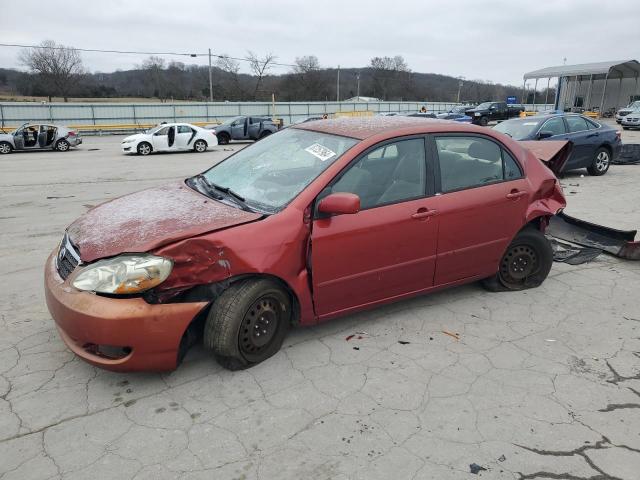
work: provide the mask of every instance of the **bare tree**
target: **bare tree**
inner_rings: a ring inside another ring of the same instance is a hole
[[[306,100],[314,100],[321,99],[322,85],[322,79],[321,68],[317,57],[313,55],[296,57],[293,69],[293,76],[294,80],[297,85],[296,89],[300,97]]]
[[[410,79],[410,70],[407,63],[402,56],[398,55],[392,57],[387,56],[381,57],[375,57],[371,59],[370,66],[372,73],[375,94],[386,100],[394,90],[399,92],[403,90]]]
[[[67,103],[69,94],[78,84],[81,78],[85,73],[79,51],[75,48],[57,44],[52,40],[45,40],[38,47],[23,49],[19,55],[19,61],[39,76],[43,87],[47,93],[50,102],[53,95],[59,94]]]
[[[167,80],[165,74],[165,62],[163,58],[155,56],[151,56],[142,62],[141,68],[145,73],[145,75],[153,88],[152,96],[159,98],[161,102],[165,102],[167,98]]]
[[[228,74],[230,78],[232,86],[231,90],[233,91],[232,96],[240,100],[244,92],[240,83],[239,74],[240,66],[239,62],[231,58],[227,54],[223,54],[216,60],[216,66]]]
[[[259,90],[262,85],[265,74],[271,67],[277,58],[274,54],[270,53],[261,58],[251,51],[248,51],[247,61],[249,61],[250,69],[256,78],[256,82],[253,97],[256,101]]]

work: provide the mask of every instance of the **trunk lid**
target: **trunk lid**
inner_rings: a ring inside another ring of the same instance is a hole
[[[550,169],[554,174],[558,175],[563,169],[571,153],[573,144],[569,141],[564,141],[551,140],[547,141],[517,141],[522,147],[530,151]]]
[[[179,240],[213,231],[231,227],[260,219],[263,215],[230,206],[209,198],[193,190],[180,181],[130,194],[104,203],[88,211],[69,226],[68,233],[71,241],[79,250],[81,261],[88,262],[101,258],[114,256],[123,253],[141,253]]]

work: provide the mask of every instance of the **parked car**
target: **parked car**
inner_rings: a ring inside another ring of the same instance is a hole
[[[634,128],[640,128],[640,105],[638,108],[633,110],[628,114],[622,118],[621,123],[622,127],[626,130]]]
[[[470,119],[472,118],[467,116],[465,112],[475,107],[468,105],[463,105],[461,106],[455,106],[450,109],[446,112],[440,113],[435,116],[439,119],[450,120],[459,120],[466,117]]]
[[[621,124],[622,119],[634,111],[640,109],[640,99],[630,103],[628,106],[617,111],[615,115],[615,119],[618,124]]]
[[[520,112],[524,111],[523,107],[519,105],[510,105],[505,102],[484,102],[475,107],[465,111],[466,115],[472,118],[472,123],[485,126],[491,121],[504,120],[519,116]]]
[[[415,112],[411,113],[407,113],[399,114],[406,117],[425,118],[435,119],[436,118],[436,114],[435,113],[427,112]]]
[[[8,154],[14,151],[47,150],[67,151],[72,147],[76,147],[82,143],[82,138],[78,131],[66,127],[47,124],[27,123],[19,127],[11,133],[6,134],[0,132],[0,154]]]
[[[493,127],[497,131],[505,134],[516,140],[567,140],[572,142],[573,146],[572,152],[562,171],[586,168],[590,175],[603,175],[607,172],[612,161],[619,153],[621,142],[620,132],[610,127],[579,114],[549,114],[508,120]]]
[[[278,131],[278,125],[272,119],[265,117],[253,117],[239,116],[230,119],[219,125],[212,125],[206,127],[215,133],[218,139],[218,144],[223,145],[227,144],[232,140],[258,140]]]
[[[566,205],[557,177],[530,152],[504,134],[474,126],[398,116],[370,118],[340,118],[295,125],[239,151],[199,175],[118,198],[91,209],[69,226],[45,265],[46,302],[66,345],[90,364],[117,371],[174,369],[200,333],[205,345],[222,365],[231,369],[247,368],[277,353],[291,325],[313,325],[335,317],[436,290],[479,280],[490,290],[517,290],[539,286],[552,268],[552,250],[542,231],[550,218]]]
[[[217,146],[217,138],[209,130],[187,123],[163,123],[143,133],[136,134],[129,136],[122,140],[121,145],[123,153],[136,153],[139,155],[148,155],[153,152],[164,152],[187,151],[191,150],[200,153],[205,152],[209,146]]]

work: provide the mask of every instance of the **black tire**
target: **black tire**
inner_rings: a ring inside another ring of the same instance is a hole
[[[142,142],[138,144],[137,149],[137,154],[140,155],[145,156],[150,154],[153,150],[152,145],[147,142]]]
[[[194,144],[194,151],[198,153],[203,153],[207,151],[208,146],[206,141],[199,139],[201,140],[197,140]]]
[[[605,147],[601,147],[597,149],[594,155],[593,161],[591,166],[587,168],[588,173],[593,176],[601,176],[605,174],[608,170],[610,166],[611,162],[611,155],[609,150]]]
[[[7,142],[0,142],[0,154],[7,154],[12,153],[13,149],[13,148],[11,144]]]
[[[221,145],[225,145],[229,144],[230,140],[230,136],[226,132],[222,132],[218,134],[217,133],[218,144]]]
[[[266,279],[250,279],[233,284],[218,297],[209,312],[204,329],[204,346],[213,351],[216,360],[224,367],[231,370],[244,369],[268,359],[279,350],[290,326],[291,318],[291,298],[276,282]]]
[[[482,281],[484,287],[491,291],[511,291],[538,287],[547,278],[553,262],[553,253],[551,245],[542,232],[533,227],[527,227],[518,233],[506,250],[500,262],[499,269],[497,274]]]
[[[55,149],[60,152],[65,152],[69,150],[70,146],[69,142],[65,139],[61,139],[57,141],[55,145]]]
[[[488,118],[485,116],[484,116],[480,118],[479,123],[482,126],[487,126],[488,124]]]

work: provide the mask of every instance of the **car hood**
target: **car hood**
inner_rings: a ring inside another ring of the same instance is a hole
[[[81,261],[87,262],[124,253],[140,253],[193,236],[238,225],[259,219],[263,215],[233,207],[211,199],[193,190],[180,181],[130,194],[102,204],[88,211],[69,226],[68,233],[71,241],[79,250]]]
[[[127,137],[126,137],[122,140],[123,144],[125,142],[140,140],[148,136],[145,134],[140,133],[138,134],[131,135]]]

